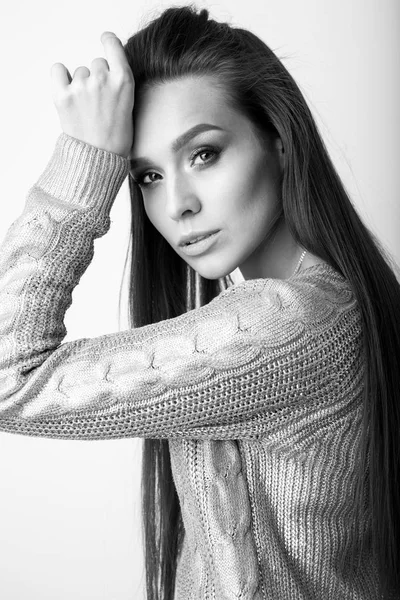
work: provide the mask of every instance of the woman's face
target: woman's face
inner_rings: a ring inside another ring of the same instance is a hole
[[[134,109],[134,138],[131,154],[131,174],[140,186],[147,216],[155,227],[178,254],[204,278],[215,279],[233,272],[236,267],[257,274],[254,263],[261,260],[268,233],[280,208],[280,138],[266,148],[257,138],[248,119],[229,108],[220,89],[213,85],[212,77],[202,78],[184,78],[147,89]],[[206,234],[217,232],[207,240],[187,246],[181,246],[182,237],[192,234]],[[177,139],[201,124],[204,129],[200,132],[189,134],[173,149]],[[212,125],[216,129],[208,129],[202,124]]]

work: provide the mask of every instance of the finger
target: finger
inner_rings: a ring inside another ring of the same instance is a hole
[[[112,32],[106,31],[101,35],[101,39],[109,66],[110,71],[121,72],[125,72],[130,69],[122,44],[118,37]]]
[[[74,80],[78,79],[82,79],[86,78],[90,76],[90,72],[88,68],[85,66],[81,66],[74,70],[73,78]]]
[[[92,61],[90,70],[92,74],[96,74],[103,73],[107,74],[109,71],[109,66],[107,60],[103,58],[99,57],[100,58],[97,58]]]
[[[72,78],[67,68],[61,63],[54,63],[51,68],[51,77],[55,87],[63,88],[70,84],[72,80]]]

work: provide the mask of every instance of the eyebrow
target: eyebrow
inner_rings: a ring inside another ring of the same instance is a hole
[[[189,142],[193,138],[203,132],[210,130],[218,130],[223,131],[223,129],[219,126],[207,123],[201,123],[194,126],[179,136],[171,145],[171,149],[175,154]],[[146,166],[152,163],[151,159],[144,157],[137,157],[135,158],[130,158],[129,161],[130,165],[130,169],[133,170],[141,166]]]

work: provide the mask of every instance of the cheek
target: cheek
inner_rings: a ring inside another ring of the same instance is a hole
[[[146,203],[145,201],[143,202],[144,210],[148,218],[152,223],[154,225],[153,217],[151,209],[149,207],[148,203]]]
[[[266,162],[264,155],[249,151],[248,154],[241,153],[234,157],[227,168],[226,172],[221,175],[224,182],[224,188],[223,192],[224,198],[231,198],[231,206],[233,203],[240,212],[245,212],[254,205],[262,203],[263,198],[267,200],[268,196],[274,195],[276,190],[275,180],[270,166]]]
[[[148,218],[153,225],[159,230],[158,221],[162,222],[161,221],[160,216],[160,211],[155,210],[154,203],[149,202],[145,200],[143,202],[145,212]]]
[[[155,202],[144,202],[144,209],[149,220],[157,231],[168,241],[170,240],[171,234],[168,228],[168,221],[161,208],[157,206]]]
[[[235,188],[231,190],[230,198],[232,213],[236,213],[239,220],[244,220],[255,224],[259,221],[265,221],[269,213],[274,212],[277,200],[277,192],[274,186],[270,185],[267,179],[257,174],[250,173],[240,180],[236,178],[236,184]]]

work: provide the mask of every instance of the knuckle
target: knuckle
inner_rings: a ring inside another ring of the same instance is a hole
[[[118,80],[120,84],[125,85],[131,85],[134,83],[133,76],[131,71],[127,69],[123,69],[118,75]]]
[[[89,71],[88,67],[84,66],[80,66],[76,68],[75,73],[87,73]]]
[[[119,41],[117,37],[111,31],[109,34],[105,36],[105,41],[107,41],[109,43],[114,44],[119,43]]]
[[[108,77],[106,72],[101,71],[97,71],[99,72],[93,72],[91,78],[92,83],[99,85],[99,84],[102,85],[106,83]]]
[[[53,93],[53,100],[57,107],[66,107],[70,105],[71,103],[71,95],[69,90],[65,89],[56,89]]]
[[[80,78],[76,78],[78,79],[73,79],[71,86],[70,85],[71,90],[71,94],[82,94],[83,91],[84,93],[87,87],[87,80],[86,78],[82,79]]]
[[[91,74],[94,82],[99,82],[103,83],[107,80],[109,73],[108,62],[103,58],[100,57],[93,60],[91,64]]]
[[[99,57],[92,60],[92,66],[105,67],[107,67],[107,63],[106,59],[102,58],[103,57]]]

